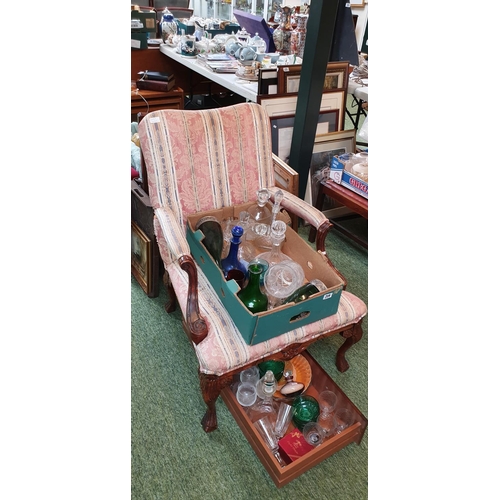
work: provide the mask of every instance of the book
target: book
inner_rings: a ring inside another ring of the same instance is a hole
[[[142,71],[138,73],[138,81],[141,80],[150,80],[161,81],[166,82],[171,80],[174,78],[174,74],[170,73],[156,71],[152,71],[146,70],[147,71]]]
[[[136,80],[136,87],[141,90],[152,90],[156,91],[167,92],[171,90],[175,85],[175,79],[171,79],[171,80],[167,82],[154,80]]]

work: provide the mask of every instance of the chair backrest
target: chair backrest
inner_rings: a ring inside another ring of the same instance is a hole
[[[148,179],[150,200],[154,209],[163,206],[173,211],[180,224],[184,228],[187,215],[194,213],[245,203],[256,199],[257,189],[275,186],[272,152],[270,120],[264,108],[257,103],[241,103],[221,108],[198,110],[162,110],[149,113],[139,122],[138,131]]]

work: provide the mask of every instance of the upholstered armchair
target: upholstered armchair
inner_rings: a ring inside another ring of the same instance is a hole
[[[336,364],[341,373],[349,368],[344,353],[362,337],[362,320],[367,311],[365,303],[344,288],[341,293],[338,311],[334,314],[255,345],[247,345],[213,288],[190,254],[190,248],[186,240],[187,216],[194,213],[255,201],[257,189],[267,188],[273,195],[279,189],[275,186],[274,167],[283,163],[272,153],[270,121],[263,107],[254,103],[244,103],[216,109],[194,110],[165,110],[150,112],[139,123],[140,143],[147,173],[150,200],[155,213],[154,227],[168,282],[169,301],[166,305],[167,312],[173,312],[177,302],[182,311],[184,328],[196,353],[202,396],[208,408],[201,422],[204,430],[210,432],[217,428],[215,403],[223,388],[230,385],[235,374],[266,359],[291,359],[319,339],[334,334],[340,334],[346,339],[336,354]],[[321,256],[334,268],[325,251],[325,237],[331,226],[324,214],[293,194],[285,192],[281,205],[286,211],[299,217],[317,228],[316,247]]]

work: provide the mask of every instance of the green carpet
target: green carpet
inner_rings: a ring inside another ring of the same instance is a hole
[[[179,310],[168,316],[164,309],[166,294],[162,286],[159,298],[149,299],[132,277],[131,289],[132,325],[131,452],[131,498],[135,500],[164,499],[214,500],[273,499],[362,500],[368,498],[368,427],[359,446],[353,443],[280,489],[276,487],[220,397],[217,403],[218,429],[208,435],[203,431],[200,421],[205,411],[205,406],[200,392],[195,354],[182,329]],[[335,367],[335,354],[342,341],[339,335],[315,342],[308,350],[318,361],[364,415],[368,418],[368,316],[364,321],[364,337],[347,352],[350,369],[341,375]],[[334,263],[348,280],[348,290],[357,295],[368,304],[367,251],[333,230],[327,237],[327,250]],[[307,240],[308,228],[301,227],[298,233]]]

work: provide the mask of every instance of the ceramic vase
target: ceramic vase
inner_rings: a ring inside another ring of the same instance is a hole
[[[296,28],[291,32],[290,41],[291,46],[290,50],[292,54],[296,54],[298,57],[303,58],[304,49],[305,45],[306,33],[306,28],[308,17],[308,15],[302,14],[298,14],[295,16],[297,23]]]
[[[291,26],[291,20],[292,8],[285,6],[283,7],[279,7],[280,13],[280,23],[278,27],[274,30],[273,35],[273,39],[276,49],[276,51],[283,55],[287,55],[290,54],[290,41],[292,29]]]

